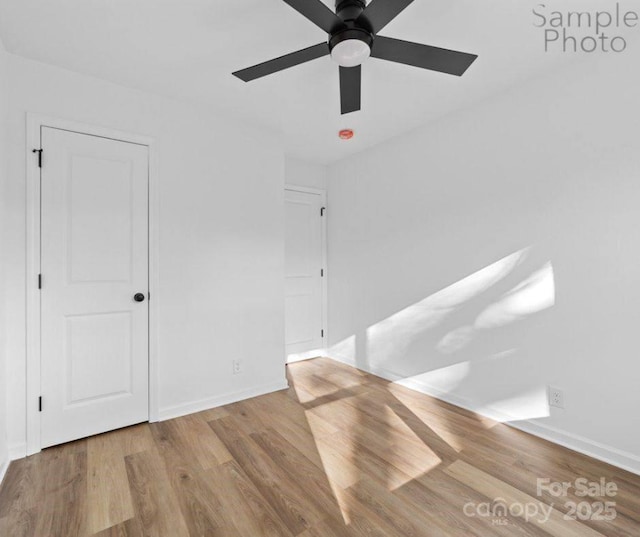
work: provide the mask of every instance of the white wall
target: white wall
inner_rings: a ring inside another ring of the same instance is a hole
[[[286,184],[290,185],[306,187],[326,190],[327,186],[327,167],[325,166],[297,159],[287,156],[285,160],[285,178]]]
[[[4,287],[0,284],[0,481],[3,476],[8,462],[7,423],[6,407],[7,399],[6,358],[4,343],[7,335],[5,319],[6,317]],[[6,134],[7,90],[7,62],[8,56],[0,40],[0,222],[2,222],[5,211],[1,202],[4,198],[4,182],[7,175],[7,168],[6,149],[7,145]],[[0,282],[3,282],[5,253],[4,227],[0,225]]]
[[[24,452],[25,420],[25,115],[28,111],[155,137],[157,141],[160,209],[160,282],[158,292],[151,298],[159,302],[159,362],[160,414],[166,417],[214,405],[227,397],[232,399],[284,387],[283,210],[284,156],[279,140],[271,133],[224,121],[202,109],[122,87],[10,55],[9,62],[9,175],[4,187],[8,212],[3,223],[7,230],[5,287],[7,310],[7,347],[9,384],[9,436],[14,456]],[[244,372],[232,375],[232,359],[242,359]]]
[[[563,72],[557,72],[332,166],[329,171],[329,325],[333,356],[347,361],[496,417],[519,420],[520,426],[640,472],[640,339],[640,102],[637,97],[639,42],[623,55],[599,55],[576,62]],[[545,393],[548,384],[564,389],[565,409],[548,408]]]

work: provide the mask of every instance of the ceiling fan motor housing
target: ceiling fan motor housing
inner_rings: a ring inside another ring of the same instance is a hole
[[[366,6],[365,0],[336,0],[336,13],[344,22],[357,20],[356,19],[361,15]]]
[[[336,0],[336,14],[344,21],[345,26],[335,31],[330,35],[328,44],[331,51],[339,44],[348,40],[356,40],[364,42],[370,49],[373,43],[374,37],[373,33],[367,28],[362,25],[363,19],[361,18],[356,24],[356,19],[358,19],[363,12],[366,6],[365,0]]]

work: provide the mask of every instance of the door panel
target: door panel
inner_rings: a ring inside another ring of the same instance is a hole
[[[69,180],[69,283],[131,281],[132,249],[132,195],[133,179],[130,161],[113,161],[83,156],[72,156]]]
[[[138,292],[148,295],[148,147],[51,128],[42,127],[42,146],[47,156],[42,169],[41,246],[41,338],[42,448],[148,420],[148,302],[134,302],[133,295]]]
[[[324,347],[321,335],[323,311],[322,298],[322,282],[321,278],[322,258],[321,195],[287,190],[285,194],[286,236],[285,245],[285,337],[287,354],[300,353]]]
[[[132,345],[132,321],[130,312],[118,312],[86,315],[75,315],[66,317],[66,364],[68,375],[66,406],[93,400],[120,395],[131,395]],[[89,355],[92,360],[86,360]]]

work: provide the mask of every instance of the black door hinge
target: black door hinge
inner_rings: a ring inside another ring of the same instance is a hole
[[[42,275],[40,274],[38,274],[38,289],[41,289],[42,287]]]
[[[32,152],[34,153],[38,153],[38,167],[41,168],[42,168],[42,157],[43,149],[33,149]]]
[[[324,212],[326,211],[326,207],[323,207],[320,209],[320,213],[321,217],[324,216]]]
[[[39,412],[42,412],[42,396],[39,396],[38,401],[38,408]]]
[[[321,277],[324,277],[324,271],[325,270],[321,269]]]
[[[324,331],[322,328],[321,333],[321,338],[324,338]]]

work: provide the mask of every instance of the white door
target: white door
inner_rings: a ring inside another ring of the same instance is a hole
[[[43,127],[41,132],[43,153],[41,181],[41,387],[42,400],[41,445],[46,447],[148,420],[148,147],[139,145],[51,128]]]
[[[322,249],[322,197],[318,194],[286,190],[285,195],[286,232],[285,249],[285,301],[286,305],[285,338],[287,355],[293,355],[323,348],[323,313],[322,280],[324,271]]]

